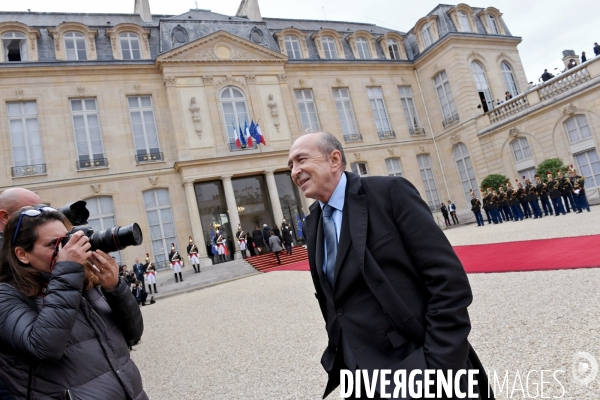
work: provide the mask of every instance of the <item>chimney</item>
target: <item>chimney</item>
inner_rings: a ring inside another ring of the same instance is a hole
[[[259,7],[258,0],[242,0],[236,14],[237,17],[245,17],[252,21],[260,21],[261,23],[262,19]]]
[[[135,3],[134,14],[139,14],[143,21],[147,23],[153,22],[152,21],[152,16],[150,11],[149,0],[135,0]]]
[[[562,60],[566,68],[569,69],[569,65],[572,59],[574,61],[576,65],[579,65],[579,56],[577,55],[576,54],[574,50],[565,50],[562,52],[563,56]]]

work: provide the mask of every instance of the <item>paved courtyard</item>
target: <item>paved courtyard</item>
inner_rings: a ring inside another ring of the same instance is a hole
[[[160,300],[154,305],[142,308],[145,324],[144,338],[131,354],[144,377],[144,385],[151,399],[320,399],[327,379],[318,361],[326,344],[326,336],[309,273],[288,271],[256,275],[204,289]],[[515,399],[535,397],[541,380],[539,372],[530,373],[528,386],[525,375],[531,370],[550,370],[544,377],[544,397],[561,396],[564,387],[563,399],[594,400],[600,399],[600,374],[588,386],[574,382],[572,367],[584,365],[574,356],[579,352],[591,353],[600,361],[600,269],[552,271],[469,275],[475,299],[469,310],[473,327],[470,340],[488,370],[495,371],[501,383],[508,371],[508,381],[498,398],[506,398],[505,391]],[[445,231],[452,244],[458,245],[595,234],[600,233],[600,206],[587,213],[483,227],[461,226]],[[340,398],[337,390],[329,398]],[[585,371],[577,370],[578,376],[585,376]],[[588,249],[599,253],[600,242],[598,247]],[[556,381],[552,375],[557,370],[565,371],[556,373]]]

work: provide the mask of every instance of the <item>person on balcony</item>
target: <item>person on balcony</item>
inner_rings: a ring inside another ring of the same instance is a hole
[[[542,81],[545,82],[549,80],[555,76],[553,75],[546,70],[548,69],[545,69],[544,72],[541,77]]]

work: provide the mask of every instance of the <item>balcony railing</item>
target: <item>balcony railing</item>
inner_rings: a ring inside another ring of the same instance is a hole
[[[356,142],[363,141],[363,138],[361,134],[359,133],[355,133],[357,134],[343,135],[343,137],[345,142]]]
[[[34,175],[42,174],[46,174],[46,164],[36,164],[34,165],[29,165],[14,167],[11,168],[11,172],[13,177],[18,177]]]
[[[444,129],[446,126],[447,128],[447,126],[459,121],[459,117],[458,114],[454,114],[442,121]]]
[[[423,136],[426,134],[424,128],[409,128],[409,132],[411,136]]]
[[[524,93],[499,105],[494,109],[488,112],[490,123],[494,123],[509,117],[522,111],[530,106],[527,96]]]
[[[102,167],[107,167],[108,163],[106,158],[100,158],[98,159],[81,161],[77,161],[76,164],[78,170],[85,169],[90,169]]]
[[[378,132],[378,137],[381,139],[387,139],[396,138],[395,132],[393,131],[382,131]]]
[[[591,76],[587,64],[583,66],[577,67],[567,71],[552,79],[546,82],[537,89],[541,101],[547,100],[580,85],[585,82],[591,79]]]
[[[229,142],[229,150],[232,151],[240,151],[256,149],[258,147],[255,141],[254,140],[252,146],[241,147],[239,148],[237,147],[235,142]]]
[[[137,155],[136,154],[135,159],[137,163],[145,163],[150,162],[163,161],[163,155],[162,151],[157,153],[153,153],[141,155]]]

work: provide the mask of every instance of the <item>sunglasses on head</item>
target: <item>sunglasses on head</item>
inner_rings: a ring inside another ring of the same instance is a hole
[[[24,216],[32,217],[36,217],[40,215],[44,212],[57,212],[57,210],[51,207],[45,206],[46,207],[35,208],[29,209],[24,211],[20,214],[16,229],[12,239],[12,247],[15,247],[16,240],[19,232],[21,223]]]

